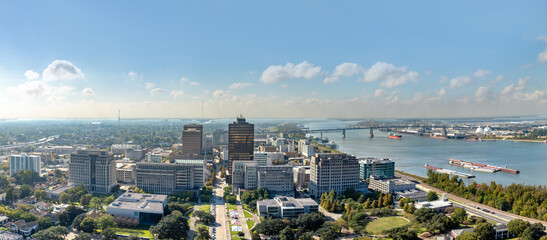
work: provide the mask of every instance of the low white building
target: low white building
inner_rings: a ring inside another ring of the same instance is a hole
[[[399,178],[379,179],[375,179],[375,177],[374,176],[370,176],[369,183],[369,189],[371,189],[375,191],[379,191],[383,193],[390,193],[415,189],[416,184],[410,181],[404,180]]]
[[[151,162],[160,163],[162,162],[163,158],[161,153],[148,152],[145,156],[147,162]]]
[[[21,235],[5,231],[0,231],[0,240],[22,240],[25,238]]]
[[[257,209],[260,217],[266,217],[289,218],[295,218],[304,213],[318,212],[319,206],[313,199],[309,198],[296,198],[290,197],[278,196],[273,199],[266,199],[261,201],[257,201]]]
[[[167,195],[149,194],[129,193],[125,193],[109,205],[107,207],[107,214],[111,214],[111,215],[138,219],[140,224],[156,224],[163,216],[165,207],[167,203]]]
[[[429,201],[419,202],[415,204],[416,209],[425,208],[430,208],[436,211],[437,212],[441,212],[445,209],[453,206],[452,202],[440,200],[436,200],[438,201]]]

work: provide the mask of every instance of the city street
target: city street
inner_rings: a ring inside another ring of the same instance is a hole
[[[226,214],[226,209],[223,197],[223,189],[224,183],[218,174],[216,181],[213,191],[214,195],[213,205],[215,208],[215,216],[216,222],[214,223],[215,233],[215,239],[222,240],[226,240],[230,239],[230,233],[228,221]]]

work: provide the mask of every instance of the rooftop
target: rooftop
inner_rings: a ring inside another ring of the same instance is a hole
[[[167,195],[150,194],[130,193],[124,193],[117,199],[108,206],[108,208],[130,209],[142,212],[146,212],[163,213],[164,204],[167,200]]]
[[[430,201],[420,202],[416,204],[416,207],[417,209],[425,207],[428,208],[434,208],[432,209],[448,207],[452,206],[452,203],[448,201],[438,200],[436,201]]]
[[[380,158],[360,158],[359,161],[359,163],[370,164],[383,164],[394,163],[394,161],[388,158],[378,159]]]
[[[278,206],[287,207],[302,208],[306,206],[317,206],[318,204],[313,199],[309,198],[297,198],[281,196],[278,196],[273,199],[267,199],[257,202],[262,205],[266,205],[269,207],[276,207]]]
[[[375,179],[374,176],[371,176],[371,180],[380,181],[384,182],[393,183],[395,185],[400,185],[413,184],[413,182],[399,178],[393,178],[379,179]]]

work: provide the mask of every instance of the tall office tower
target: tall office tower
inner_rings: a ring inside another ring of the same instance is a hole
[[[228,155],[229,159],[228,168],[230,174],[232,174],[232,163],[236,161],[253,161],[254,141],[254,124],[247,123],[243,117],[243,116],[238,117],[236,122],[229,124],[229,140]],[[226,178],[231,181],[230,177]]]
[[[312,157],[310,165],[310,179],[309,188],[310,194],[316,197],[320,197],[322,193],[328,193],[333,189],[338,194],[343,193],[346,189],[357,186],[359,182],[359,162],[355,156],[350,155],[343,153],[339,154],[335,153],[321,153]]]
[[[108,194],[117,183],[116,178],[116,164],[112,156],[103,151],[98,151],[78,150],[76,154],[71,154],[71,159],[69,165],[69,181],[77,185],[81,183],[85,186],[88,191],[92,193],[97,193]]]
[[[363,159],[359,159],[360,171],[360,179],[365,180],[372,176],[376,179],[394,178],[395,166],[395,162],[387,158],[382,159],[374,158],[365,158]]]
[[[182,151],[183,155],[201,155],[202,151],[203,128],[203,125],[193,124],[188,125],[184,125],[183,129],[182,138]]]
[[[39,174],[40,174],[41,166],[41,160],[40,156],[30,155],[24,153],[20,155],[11,155],[10,158],[10,176],[12,176],[16,175],[19,171],[24,170],[31,170]]]

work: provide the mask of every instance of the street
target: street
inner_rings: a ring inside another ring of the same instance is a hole
[[[214,194],[213,205],[215,208],[215,216],[216,222],[214,223],[215,233],[215,238],[211,239],[226,240],[230,239],[230,233],[229,226],[226,214],[226,210],[225,203],[223,197],[223,192],[224,182],[217,174],[217,179],[216,179],[213,191]]]

